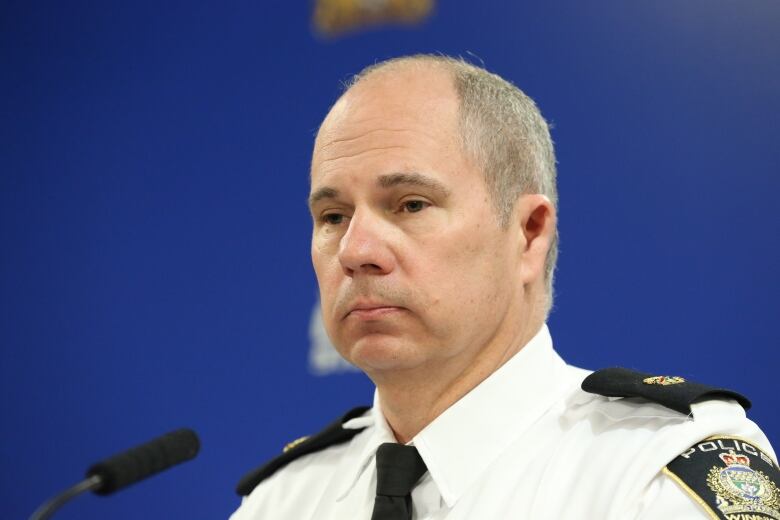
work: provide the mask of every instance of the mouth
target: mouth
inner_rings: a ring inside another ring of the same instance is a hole
[[[376,304],[358,304],[351,308],[344,317],[344,319],[352,318],[353,319],[369,321],[381,319],[387,317],[404,310],[402,307],[386,304],[378,303]]]

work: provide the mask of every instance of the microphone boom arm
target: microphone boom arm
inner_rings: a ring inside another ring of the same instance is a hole
[[[102,477],[99,475],[92,475],[52,498],[42,505],[31,515],[30,520],[48,520],[54,512],[71,499],[85,492],[99,488],[102,484]]]

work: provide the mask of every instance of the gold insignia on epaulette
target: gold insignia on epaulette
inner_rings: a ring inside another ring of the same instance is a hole
[[[726,468],[716,466],[712,467],[707,477],[707,485],[717,496],[717,508],[730,518],[734,515],[741,519],[743,514],[760,513],[775,519],[780,519],[780,491],[773,481],[763,472],[750,468],[750,458],[743,454],[737,454],[732,450],[727,453],[720,453],[719,458],[726,464]]]
[[[433,9],[434,0],[316,0],[313,17],[313,21],[318,30],[327,35],[333,35],[368,26],[383,23],[400,23],[409,24],[418,22],[425,18]]]
[[[283,453],[285,453],[301,444],[309,438],[309,436],[303,436],[285,445],[283,449]]]
[[[656,376],[643,379],[643,383],[649,385],[658,385],[665,386],[678,384],[683,383],[686,381],[683,377],[673,376]]]

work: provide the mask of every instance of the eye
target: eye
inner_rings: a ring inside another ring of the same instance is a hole
[[[341,214],[337,213],[329,213],[322,215],[321,220],[324,224],[333,225],[340,225],[344,220],[345,216]]]
[[[402,203],[401,208],[401,212],[414,213],[419,212],[431,205],[430,203],[422,200],[410,200]]]

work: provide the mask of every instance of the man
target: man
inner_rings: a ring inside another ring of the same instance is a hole
[[[547,124],[529,97],[498,76],[457,60],[435,56],[414,56],[381,63],[363,71],[327,115],[316,138],[311,168],[312,257],[320,288],[324,326],[342,356],[363,370],[377,386],[373,409],[355,411],[247,477],[238,488],[247,497],[232,519],[461,519],[548,518],[553,519],[718,518],[746,513],[748,518],[780,518],[776,459],[765,436],[745,416],[742,396],[672,378],[639,376],[625,371],[598,372],[584,380],[589,372],[566,365],[556,354],[544,322],[551,305],[557,239],[555,161]]]

